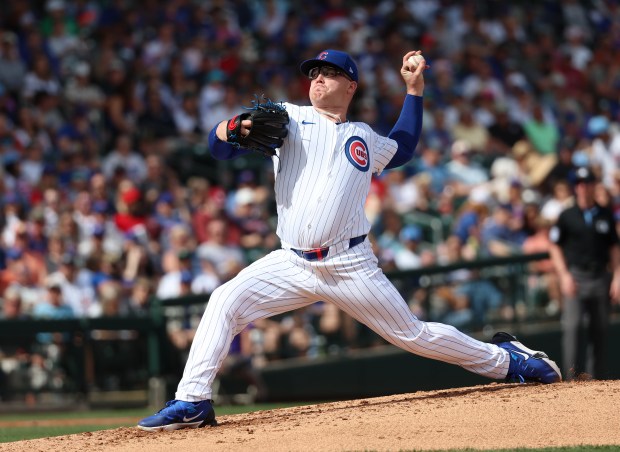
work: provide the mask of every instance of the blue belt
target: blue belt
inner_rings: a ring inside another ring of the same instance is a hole
[[[307,250],[302,250],[291,248],[291,251],[295,252],[298,256],[306,260],[311,261],[319,261],[324,259],[328,254],[330,247],[326,247],[322,248],[319,248]],[[360,236],[349,239],[349,249],[353,248],[364,241],[367,235],[365,234]]]

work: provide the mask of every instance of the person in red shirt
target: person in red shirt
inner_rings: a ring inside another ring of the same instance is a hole
[[[123,232],[127,232],[138,226],[142,226],[146,224],[146,217],[144,214],[142,199],[142,194],[139,189],[133,186],[129,187],[119,192],[118,211],[114,217],[114,221],[118,229]]]

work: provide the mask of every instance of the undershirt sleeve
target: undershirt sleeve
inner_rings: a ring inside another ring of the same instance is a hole
[[[423,97],[408,94],[405,99],[399,118],[387,137],[397,142],[398,146],[397,150],[390,162],[386,165],[385,169],[395,168],[408,162],[413,156],[414,152],[419,140],[422,128],[423,108]]]
[[[217,137],[216,132],[218,126],[216,125],[211,131],[208,138],[210,150],[213,157],[218,160],[227,160],[250,153],[251,151],[231,144],[221,140]]]

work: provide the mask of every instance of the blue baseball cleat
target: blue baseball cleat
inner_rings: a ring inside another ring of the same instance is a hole
[[[492,339],[492,343],[508,351],[510,358],[509,368],[506,381],[523,383],[528,382],[554,383],[562,380],[561,372],[556,363],[550,359],[544,352],[531,350],[519,342],[516,337],[504,332],[497,332]]]
[[[208,425],[213,426],[218,425],[215,417],[215,413],[210,400],[206,400],[198,402],[189,402],[177,400],[173,400],[167,402],[165,407],[154,415],[142,419],[137,425],[140,429],[148,431],[174,430],[186,428],[197,428],[204,427]]]

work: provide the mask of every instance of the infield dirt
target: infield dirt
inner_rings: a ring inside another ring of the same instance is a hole
[[[0,451],[23,452],[49,451],[80,452],[136,451],[151,452],[194,450],[225,451],[354,451],[371,450],[384,451],[465,448],[487,449],[529,447],[550,447],[580,445],[620,445],[620,381],[590,381],[586,382],[567,382],[550,385],[491,384],[466,388],[416,393],[282,409],[218,417],[219,427],[148,434],[136,428],[123,428],[65,436],[0,444]]]

